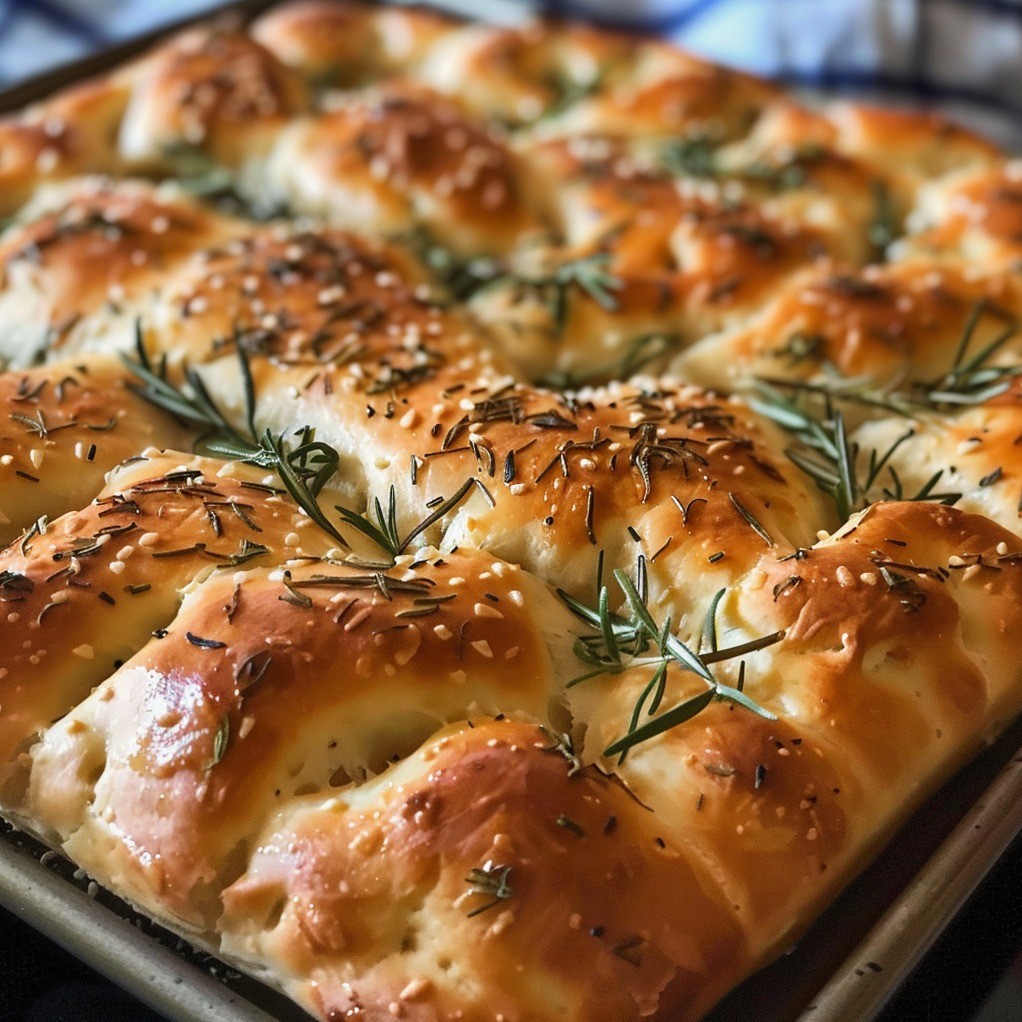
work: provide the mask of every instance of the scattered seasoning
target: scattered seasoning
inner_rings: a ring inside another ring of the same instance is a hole
[[[886,565],[878,565],[882,577],[890,592],[897,597],[905,613],[914,613],[920,610],[927,600],[926,594],[916,582],[906,575],[893,571]]]
[[[770,535],[762,525],[732,492],[728,492],[728,497],[731,503],[745,521],[753,530],[770,547],[775,545]]]
[[[227,750],[230,737],[230,720],[228,715],[224,715],[213,738],[212,757],[208,769],[210,769],[221,762]]]
[[[235,679],[241,691],[247,694],[250,688],[258,682],[264,676],[271,666],[273,661],[271,655],[263,650],[247,658],[237,669]]]
[[[283,582],[286,592],[278,596],[279,601],[286,602],[304,609],[309,609],[313,607],[313,600],[307,594],[297,591],[289,580],[286,578]]]
[[[775,716],[743,693],[744,661],[739,669],[739,687],[733,688],[716,681],[709,664],[739,657],[777,642],[783,637],[783,632],[777,632],[726,649],[697,653],[672,633],[668,623],[655,622],[648,605],[648,588],[644,559],[640,557],[637,569],[637,586],[620,568],[614,571],[615,580],[625,598],[628,617],[611,612],[609,590],[601,584],[596,608],[587,606],[559,588],[557,594],[573,613],[592,628],[592,634],[579,636],[574,645],[575,656],[590,669],[567,683],[568,688],[602,675],[619,673],[627,669],[637,660],[653,669],[652,675],[636,700],[626,733],[604,750],[604,756],[620,756],[622,762],[632,747],[666,732],[699,714],[717,697],[736,703],[766,719],[775,720]],[[668,667],[674,663],[698,676],[707,685],[706,689],[663,712],[657,713],[666,693]],[[651,646],[660,655],[648,656]],[[723,593],[714,599],[713,611]],[[712,613],[707,619],[712,627]]]
[[[32,579],[23,574],[5,569],[0,572],[0,602],[13,602],[25,600],[25,594],[30,593],[34,590],[35,584]]]
[[[490,900],[468,912],[467,917],[472,918],[498,905],[501,900],[511,899],[513,892],[509,880],[512,869],[511,865],[500,865],[488,860],[481,868],[472,868],[464,881],[470,885],[469,890],[472,895],[487,896]]]
[[[186,637],[189,643],[199,648],[206,649],[221,649],[226,647],[226,643],[218,640],[199,637],[190,631],[186,631]]]
[[[673,541],[673,536],[669,536],[665,541],[649,558],[650,563],[654,563],[670,546]]]
[[[575,752],[570,735],[566,733],[555,733],[544,725],[540,725],[540,731],[553,741],[551,745],[543,747],[543,751],[556,752],[563,756],[570,764],[568,776],[572,777],[583,769],[581,761]]]
[[[557,825],[570,831],[580,837],[584,837],[586,833],[583,827],[565,815],[559,814],[556,820]]]
[[[785,581],[777,583],[772,589],[773,601],[777,602],[780,597],[786,595],[804,582],[802,576],[789,575]]]
[[[594,530],[595,493],[592,486],[586,485],[586,502],[585,521],[586,529],[589,540],[592,545],[597,545],[597,539]]]
[[[613,954],[636,967],[641,967],[641,960],[636,952],[645,942],[643,938],[639,936],[635,936],[627,939],[616,945],[612,950]]]

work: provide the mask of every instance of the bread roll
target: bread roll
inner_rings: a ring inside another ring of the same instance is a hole
[[[0,294],[0,360],[19,369],[41,359],[65,358],[84,351],[123,351],[132,349],[138,315],[173,265],[192,251],[226,239],[236,227],[231,220],[195,202],[172,187],[156,188],[143,182],[85,178],[41,191],[0,239],[0,262],[3,272]]]
[[[188,446],[193,432],[140,397],[134,389],[137,379],[113,356],[91,354],[73,362],[58,362],[25,371],[0,374],[0,407],[5,412],[0,443],[0,536],[7,541],[42,518],[51,519],[85,505],[103,487],[105,474],[125,460],[157,443],[179,450]]]

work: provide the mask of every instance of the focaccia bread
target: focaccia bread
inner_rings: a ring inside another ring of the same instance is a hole
[[[318,1018],[426,1022],[696,1022],[738,983],[790,946],[923,799],[1022,711],[1022,511],[1021,169],[985,141],[933,117],[840,104],[802,105],[774,86],[647,39],[550,21],[498,29],[419,10],[340,0],[299,0],[253,21],[200,26],[0,123],[0,403],[0,811],[155,920],[285,993]]]

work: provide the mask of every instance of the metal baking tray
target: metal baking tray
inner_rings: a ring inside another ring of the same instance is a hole
[[[926,802],[786,954],[738,987],[714,1009],[704,1022],[872,1022],[1022,830],[1022,719]],[[309,1016],[281,994],[239,973],[132,910],[131,906],[99,887],[61,855],[0,820],[0,904],[173,1022],[309,1022]],[[187,24],[231,14],[246,21],[280,0],[243,0],[213,8],[204,16],[171,23],[158,30],[0,92],[0,113],[18,110],[60,88],[113,67]],[[514,0],[432,0],[428,6],[477,20],[505,24],[525,20],[538,5]]]

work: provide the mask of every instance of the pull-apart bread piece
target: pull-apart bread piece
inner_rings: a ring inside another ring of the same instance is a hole
[[[170,913],[177,924],[209,932],[219,916],[219,892],[241,872],[263,820],[293,796],[327,791],[361,781],[410,753],[442,725],[475,714],[523,713],[538,721],[556,720],[564,668],[554,669],[553,658],[569,659],[574,618],[553,594],[521,570],[480,552],[407,556],[390,571],[298,559],[281,567],[218,571],[192,586],[176,616],[44,738],[35,750],[28,804],[32,817],[62,840],[74,860],[151,912]]]
[[[0,121],[0,406],[0,808],[146,913],[288,994],[317,1017],[477,1022],[695,1022],[747,975],[789,946],[922,799],[1022,709],[1020,472],[1019,169],[985,141],[931,117],[842,104],[801,106],[774,86],[642,38],[546,20],[499,28],[350,0],[300,0],[257,17],[187,30],[119,69]]]
[[[412,74],[432,50],[433,46],[459,24],[447,16],[425,9],[409,9],[336,0],[300,0],[270,10],[251,25],[251,35],[283,63],[299,72],[314,88],[347,87],[370,83],[386,77]]]
[[[173,187],[86,177],[42,191],[0,238],[0,361],[21,368],[36,359],[64,357],[87,350],[131,350],[137,318],[170,269],[193,251],[224,240],[241,225],[185,196]]]
[[[683,198],[666,202],[662,220],[642,238],[637,223],[626,217],[622,233],[610,228],[608,241],[576,248],[537,246],[520,254],[505,267],[495,268],[490,279],[469,287],[469,307],[528,379],[566,387],[627,377],[708,332],[745,319],[782,285],[829,260],[826,239],[816,230],[771,219],[752,206]],[[638,243],[640,269],[630,250]],[[623,267],[617,266],[620,243]]]
[[[120,172],[123,168],[117,149],[117,134],[130,93],[129,74],[115,72],[109,76],[72,86],[50,99],[36,104],[21,113],[0,119],[0,215],[10,216],[26,203],[41,185],[61,181],[79,174]]]
[[[916,259],[842,272],[826,269],[790,283],[739,327],[709,335],[673,359],[669,369],[706,386],[729,390],[750,388],[760,381],[776,384],[851,381],[869,384],[875,394],[932,390],[954,369],[964,335],[969,342],[965,353],[969,358],[999,340],[984,363],[986,367],[1017,365],[1022,348],[1022,337],[1012,326],[1022,312],[1022,282],[1017,274],[993,271],[980,273],[957,264],[939,265]]]
[[[8,611],[0,622],[0,706],[0,757],[5,807],[23,779],[23,751],[35,740],[37,733],[81,701],[91,689],[174,619],[183,589],[213,572],[238,572],[265,563],[328,552],[336,542],[311,526],[311,520],[274,486],[265,485],[266,471],[202,458],[153,452],[118,470],[91,504],[48,523],[42,518],[3,551],[0,596]]]
[[[903,257],[917,253],[941,261],[966,261],[969,265],[990,268],[1017,269],[1022,255],[1022,161],[1012,159],[978,171],[963,171],[921,186],[918,192],[917,203],[909,218],[910,233],[898,242],[896,252]]]
[[[732,581],[767,547],[789,550],[811,541],[827,520],[820,499],[791,464],[776,454],[784,442],[778,430],[738,401],[655,381],[587,390],[569,396],[514,384],[477,325],[461,313],[445,308],[420,267],[401,252],[339,231],[291,232],[274,227],[193,258],[167,287],[144,335],[152,357],[193,366],[241,430],[278,433],[296,422],[312,426],[341,459],[337,487],[358,512],[391,505],[403,534],[460,493],[429,538],[490,550],[579,595],[590,592],[601,555],[611,567],[630,568],[640,553],[653,560],[650,575],[662,600],[687,590],[675,580],[691,576]],[[704,590],[693,606],[683,598],[675,604],[674,621],[705,608]]]
[[[28,370],[0,373],[0,538],[7,541],[43,517],[50,519],[83,506],[103,488],[106,473],[127,459],[157,444],[179,450],[189,447],[192,433],[171,416],[143,399],[135,392],[136,378],[116,357],[90,354],[72,362],[57,362]]]
[[[519,162],[500,133],[478,122],[455,100],[419,86],[395,83],[360,93],[338,93],[319,114],[295,120],[283,133],[267,160],[264,179],[254,186],[300,213],[319,215],[338,225],[392,236],[421,230],[463,259],[506,251],[524,235],[544,228],[533,207],[536,201],[523,178]]]
[[[309,98],[305,82],[247,34],[216,26],[190,30],[161,45],[136,68],[137,80],[121,122],[119,140],[121,155],[128,164],[143,169],[173,172],[182,166],[187,170],[204,159],[241,171],[246,163],[263,155],[285,123],[308,108]]]
[[[700,866],[664,837],[660,818],[643,807],[619,783],[591,768],[579,771],[560,753],[549,732],[521,722],[476,719],[441,732],[414,754],[363,786],[291,800],[270,819],[242,876],[224,893],[223,948],[250,970],[282,984],[290,994],[320,1018],[489,1019],[589,1019],[607,1022],[651,1017],[666,1009],[669,1019],[694,1018],[747,968],[749,949],[740,923]]]
[[[928,792],[1019,711],[1021,671],[1014,638],[1022,610],[1019,539],[983,517],[927,504],[883,502],[855,518],[839,533],[785,560],[767,556],[717,605],[715,631],[722,649],[782,629],[784,639],[718,667],[718,676],[736,684],[740,662],[749,668],[745,690],[765,714],[717,702],[683,725],[628,747],[626,759],[603,752],[620,739],[629,716],[643,706],[653,666],[586,679],[569,690],[574,718],[587,721],[582,761],[600,757],[654,813],[662,838],[713,877],[749,942],[753,958],[780,951]],[[667,680],[667,705],[678,705],[707,691],[704,679],[672,667]]]

